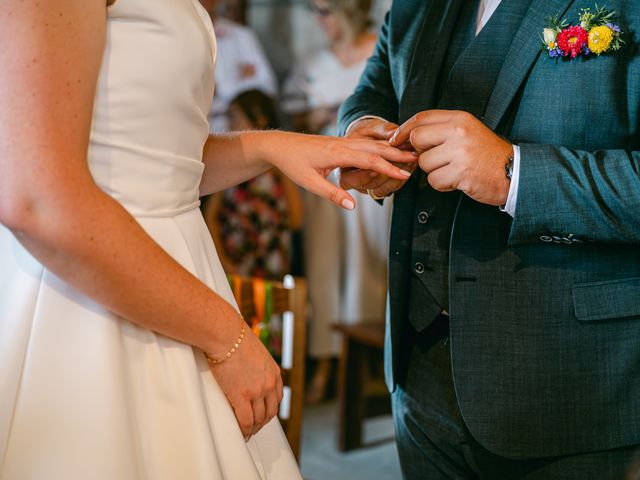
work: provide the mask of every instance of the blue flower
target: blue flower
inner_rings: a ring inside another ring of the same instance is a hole
[[[587,56],[591,54],[591,51],[587,45],[584,45],[583,48],[583,52],[582,52],[584,56]]]
[[[617,33],[621,33],[621,30],[619,26],[615,24],[611,23],[607,23],[606,26],[610,28],[613,31]]]
[[[549,55],[551,58],[555,58],[559,56],[563,56],[564,54],[562,50],[558,48],[554,48],[549,50]]]

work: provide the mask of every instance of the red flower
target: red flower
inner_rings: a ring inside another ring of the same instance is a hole
[[[583,28],[577,25],[566,28],[559,33],[557,37],[557,42],[558,46],[562,51],[564,56],[568,56],[574,58],[581,54],[585,45],[588,45],[588,32]]]

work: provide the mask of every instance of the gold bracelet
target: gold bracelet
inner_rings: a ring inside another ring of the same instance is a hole
[[[242,325],[240,334],[234,345],[226,354],[221,357],[217,358],[210,357],[206,352],[203,352],[206,359],[212,365],[217,365],[222,363],[230,358],[239,348],[244,338],[246,326],[245,320],[241,316]]]

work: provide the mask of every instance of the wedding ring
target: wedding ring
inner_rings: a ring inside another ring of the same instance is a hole
[[[378,201],[383,199],[387,196],[379,196],[374,193],[372,189],[367,189],[367,193],[373,200]]]

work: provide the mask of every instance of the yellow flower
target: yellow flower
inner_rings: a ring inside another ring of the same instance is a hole
[[[607,26],[598,26],[593,28],[589,31],[588,38],[588,46],[591,51],[592,52],[598,55],[608,50],[613,40],[613,31]]]
[[[554,50],[552,49],[556,48],[556,44],[557,45],[556,42],[549,42],[547,45],[549,50]]]

